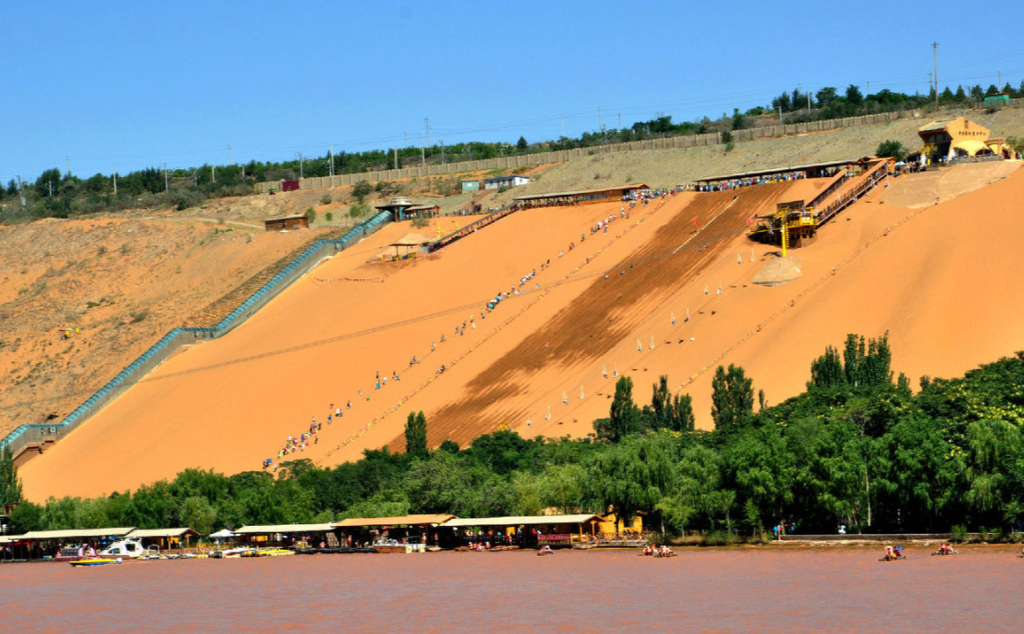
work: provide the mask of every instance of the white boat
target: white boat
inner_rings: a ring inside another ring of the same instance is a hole
[[[127,539],[123,539],[114,542],[98,554],[102,557],[117,557],[134,559],[140,558],[146,554],[146,551],[139,540]]]
[[[374,548],[377,553],[403,553],[426,552],[426,545],[421,543],[401,543],[393,539],[375,543]]]

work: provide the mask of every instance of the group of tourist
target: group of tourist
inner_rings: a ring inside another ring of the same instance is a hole
[[[671,548],[666,545],[659,546],[649,545],[643,549],[643,556],[664,557],[673,557],[677,555]]]
[[[702,183],[696,182],[681,187],[684,191],[701,192],[712,192],[732,190],[755,185],[760,185],[801,180],[807,178],[806,171],[794,171],[785,173],[726,180],[713,183]]]
[[[263,461],[262,466],[264,470],[271,469],[276,472],[281,461],[286,460],[289,455],[305,452],[312,445],[317,445],[322,427],[314,415],[309,429],[298,436],[289,436],[285,444],[276,452],[276,458],[268,458]],[[533,281],[537,290],[541,287],[535,281],[538,270],[542,272],[551,269],[551,260],[547,259],[535,268],[520,277],[518,283],[510,286],[509,290],[498,293],[487,303],[486,308],[480,311],[479,319],[483,319],[503,301],[529,292],[528,285]],[[619,215],[611,214],[597,221],[591,228],[591,233],[607,232],[609,224],[619,219],[628,219],[632,216],[623,205]],[[477,326],[477,316],[472,314],[454,329],[455,335],[464,336],[467,328],[474,330]],[[644,190],[643,197],[637,196],[638,201],[671,195],[676,190]],[[343,416],[342,408],[331,403],[327,415],[327,423],[329,424]],[[387,387],[389,376],[381,376],[379,370],[374,376],[374,391],[381,391]],[[435,376],[439,376],[449,369],[447,364],[439,364],[435,370]],[[421,363],[421,359],[414,354],[409,361],[410,368]],[[390,377],[392,383],[402,379],[396,370]],[[437,350],[437,340],[431,342],[431,353]],[[344,406],[347,411],[354,407],[350,399]],[[568,250],[574,250],[576,246],[574,242],[569,242]],[[442,344],[448,340],[443,333],[439,339]],[[364,396],[363,390],[358,390],[360,401]],[[586,234],[582,234],[581,241],[586,240]],[[365,400],[370,401],[371,397],[365,394]],[[559,253],[559,257],[564,256],[564,250]]]

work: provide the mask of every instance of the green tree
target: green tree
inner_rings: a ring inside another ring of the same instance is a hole
[[[424,413],[421,411],[417,413],[411,411],[408,416],[405,428],[406,452],[409,456],[417,457],[421,457],[428,454],[427,436],[427,423]]]
[[[199,495],[186,497],[182,502],[178,513],[183,525],[191,528],[203,535],[208,535],[214,531],[214,525],[217,519],[217,511],[207,498]]]
[[[896,140],[881,141],[876,150],[876,155],[880,157],[891,157],[901,161],[906,156],[908,152],[901,142]]]
[[[715,423],[716,430],[726,431],[735,429],[753,415],[753,405],[754,401],[752,384],[752,380],[746,377],[744,370],[740,367],[730,364],[727,372],[722,366],[718,367],[712,381],[712,417]]]
[[[847,88],[845,94],[846,101],[854,108],[859,107],[863,101],[863,96],[858,86],[850,84]]]
[[[523,151],[528,148],[528,144],[524,136],[520,136],[517,142],[516,146],[519,151]]]
[[[22,499],[22,484],[18,476],[17,469],[9,445],[5,445],[0,453],[0,512],[7,508],[18,504]]]
[[[654,513],[661,498],[673,488],[675,472],[672,439],[664,434],[652,434],[642,437],[633,437],[611,446],[593,456],[588,466],[585,484],[587,491],[585,496],[593,509],[603,513],[609,508],[621,519],[629,521],[639,512]]]
[[[816,101],[824,108],[828,108],[835,100],[839,98],[835,87],[824,87],[815,94]]]
[[[641,413],[633,400],[632,393],[633,383],[631,377],[623,376],[616,382],[615,395],[611,405],[609,418],[595,420],[594,426],[598,438],[613,443],[617,443],[627,436],[640,433],[642,425]]]
[[[837,350],[828,345],[824,354],[812,362],[811,371],[811,380],[807,387],[837,388],[845,384],[845,377],[842,362]]]
[[[743,114],[740,113],[738,108],[734,109],[734,113],[732,119],[732,130],[740,130],[744,128],[746,124],[746,122]]]

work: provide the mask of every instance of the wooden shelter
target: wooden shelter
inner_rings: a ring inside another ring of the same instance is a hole
[[[594,203],[612,202],[621,200],[632,192],[649,189],[648,185],[644,183],[633,183],[623,185],[575,191],[528,195],[515,198],[516,205],[523,209],[535,207],[557,206]]]
[[[388,245],[395,249],[393,260],[408,259],[415,256],[415,253],[421,250],[423,246],[431,242],[431,239],[418,233],[409,233]]]
[[[309,228],[309,220],[305,215],[301,214],[272,218],[264,219],[265,231],[283,231],[304,229]]]

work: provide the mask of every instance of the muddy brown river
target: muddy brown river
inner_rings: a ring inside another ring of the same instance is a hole
[[[675,559],[638,557],[635,551],[564,551],[542,558],[531,552],[300,556],[258,559],[131,562],[123,565],[75,569],[64,563],[0,565],[0,596],[4,597],[3,632],[209,632],[224,634],[239,632],[582,632],[911,632],[1020,631],[1024,626],[1022,599],[1024,560],[1017,557],[1019,547],[965,547],[959,556],[933,557],[925,547],[907,547],[907,561],[879,563],[879,546],[823,549],[779,548],[682,549]]]

